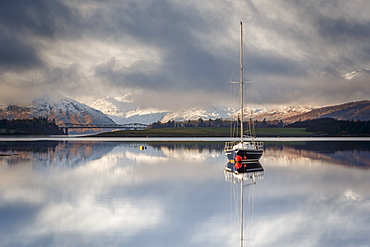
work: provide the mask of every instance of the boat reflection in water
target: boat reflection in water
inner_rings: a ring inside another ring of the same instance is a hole
[[[234,176],[240,175],[239,176],[239,177],[243,175],[248,176],[254,175],[255,176],[261,176],[261,172],[263,175],[264,169],[259,161],[249,162],[236,161],[230,160],[227,164],[224,170],[225,170],[225,174],[228,173]]]
[[[251,228],[251,221],[253,210],[254,200],[254,188],[256,184],[256,179],[262,179],[264,175],[264,169],[260,162],[245,162],[233,161],[227,163],[224,170],[225,180],[231,182],[232,188],[232,204],[234,204],[235,212],[236,219],[235,220],[239,221],[240,227],[239,225],[240,230],[239,241],[241,247],[243,247],[246,241],[252,241],[251,237],[247,234],[245,238],[245,229],[250,232]],[[249,192],[247,198],[247,202],[248,203],[244,204],[244,193],[246,193]],[[244,218],[246,218],[248,222],[244,222]],[[238,188],[239,186],[239,193],[237,192]]]

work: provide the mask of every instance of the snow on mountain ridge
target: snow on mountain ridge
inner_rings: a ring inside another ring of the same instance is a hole
[[[156,122],[163,118],[163,117],[168,111],[151,108],[141,109],[132,102],[129,98],[130,95],[126,95],[122,96],[112,97],[108,96],[108,97],[95,100],[90,106],[101,111],[112,119],[118,124],[136,123],[149,124]]]
[[[127,112],[127,117],[131,117],[137,115],[144,115],[151,114],[162,113],[167,114],[168,111],[164,110],[161,110],[153,108],[147,108],[143,109],[137,108],[138,109]]]
[[[159,121],[163,123],[170,121],[178,121],[197,120],[201,118],[204,120],[221,118],[224,119],[237,119],[239,114],[238,110],[231,107],[219,106],[215,106],[208,108],[195,107],[183,110],[175,111],[171,111],[149,108],[142,109],[134,104],[132,101],[128,102],[126,96],[122,96],[121,98],[117,97],[108,97],[94,101],[91,105],[93,107],[100,110],[111,118],[117,123],[123,124],[136,122],[148,124],[151,124]],[[281,119],[295,115],[304,113],[313,109],[312,107],[287,106],[283,106],[276,108],[263,108],[255,106],[251,106],[252,110],[248,108],[244,108],[245,118],[252,118],[259,121]],[[129,109],[126,104],[131,104]],[[126,105],[121,105],[123,103]]]
[[[214,107],[211,109],[207,109],[198,107],[194,107],[189,109],[185,110],[168,113],[167,113],[161,121],[162,122],[166,122],[174,120],[175,121],[177,121],[198,120],[200,118],[205,119],[203,120],[222,118],[227,118],[230,116],[231,112],[227,110]]]
[[[135,107],[132,102],[128,101],[123,97],[110,97],[108,96],[107,98],[95,100],[90,106],[96,109],[100,110],[106,114],[106,115],[118,117],[126,117],[126,113],[130,111],[135,110]]]
[[[0,117],[8,119],[17,119],[37,117],[46,117],[50,119],[55,119],[57,124],[64,123],[80,123],[84,124],[88,123],[105,124],[111,124],[115,122],[100,111],[89,106],[67,97],[65,97],[55,92],[48,92],[50,93],[45,93],[41,96],[34,99],[30,102],[16,105],[9,105],[1,109],[0,110]]]
[[[100,111],[70,98],[66,97],[54,92],[55,93],[49,93],[37,98],[32,101],[32,106],[34,114],[38,115],[56,119],[57,123],[63,122],[78,123],[89,123],[106,124],[110,124],[114,123],[110,118]]]
[[[290,106],[279,106],[281,107],[273,108],[262,108],[252,107],[252,111],[246,108],[244,108],[244,115],[245,119],[251,118],[254,120],[260,121],[267,120],[265,121],[276,120],[280,120],[296,115],[302,114],[312,110],[314,108],[310,107]],[[238,111],[234,113],[228,118],[236,120],[240,114],[239,110]]]
[[[148,108],[141,108],[135,105],[133,101],[127,102],[128,97],[125,95],[121,97],[108,97],[96,100],[90,105],[93,107],[101,111],[106,114],[116,122],[120,124],[137,122],[147,124],[151,124],[155,122],[182,121],[204,119],[229,118],[227,117],[235,111],[231,108],[215,106],[211,108],[206,108],[194,107],[189,109],[169,112],[169,111],[164,109]],[[128,108],[126,104],[130,104]]]

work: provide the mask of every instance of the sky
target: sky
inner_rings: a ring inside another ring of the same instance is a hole
[[[194,106],[208,106],[227,103],[230,99],[230,80],[238,80],[239,38],[239,22],[243,20],[244,32],[244,50],[245,78],[254,82],[252,87],[253,102],[262,105],[299,105],[320,106],[369,99],[370,91],[368,84],[370,77],[370,2],[366,0],[289,0],[215,0],[209,1],[187,0],[108,0],[104,1],[46,0],[13,0],[0,2],[0,103],[16,102],[28,99],[41,92],[51,90],[88,104],[99,98],[133,93],[132,99],[142,107],[179,108]]]

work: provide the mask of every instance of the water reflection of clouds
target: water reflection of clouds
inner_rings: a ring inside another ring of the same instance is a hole
[[[8,246],[160,246],[237,246],[237,242],[231,240],[237,233],[231,232],[229,184],[224,181],[222,170],[227,161],[219,149],[171,148],[165,145],[140,151],[137,145],[128,145],[120,143],[111,144],[97,143],[88,148],[80,147],[81,152],[76,151],[68,152],[66,145],[38,160],[43,164],[50,164],[47,169],[40,169],[35,160],[22,159],[22,165],[0,165],[0,245]],[[355,246],[366,246],[370,239],[365,232],[370,223],[370,174],[365,170],[352,169],[344,166],[333,166],[335,162],[328,160],[312,159],[306,154],[313,151],[287,148],[282,151],[267,148],[262,164],[266,171],[263,181],[258,181],[255,188],[253,220],[251,226],[253,246]],[[48,161],[57,162],[57,156],[64,163],[66,157],[70,157],[75,165],[63,166]],[[23,212],[16,221],[15,212]]]
[[[122,176],[122,172],[114,176],[106,173],[112,167],[105,167],[106,169],[92,169],[88,165],[54,176],[55,169],[50,169],[47,175],[38,173],[20,174],[14,174],[14,169],[2,170],[2,176],[12,175],[20,179],[7,184],[5,179],[1,183],[2,190],[0,194],[0,212],[2,216],[13,210],[27,211],[35,205],[38,209],[34,212],[33,220],[27,224],[17,225],[16,236],[4,229],[5,225],[14,223],[4,221],[4,216],[0,225],[3,234],[11,235],[15,244],[33,246],[32,241],[36,241],[34,246],[39,246],[39,238],[50,235],[70,234],[87,236],[95,233],[122,234],[127,237],[133,236],[139,232],[159,226],[161,221],[164,217],[163,204],[152,196],[141,193],[136,197],[130,196],[136,189],[131,186],[127,189],[127,181],[130,176]],[[53,243],[41,243],[42,247]],[[76,246],[73,242],[66,245],[70,246]],[[119,196],[114,194],[120,189]],[[20,236],[31,236],[26,239]]]
[[[142,230],[147,228],[151,228],[158,225],[163,215],[161,204],[155,201],[150,201],[144,197],[135,199],[135,203],[128,201],[113,200],[108,204],[103,204],[96,201],[95,194],[88,194],[76,201],[72,202],[50,203],[40,212],[35,223],[30,229],[32,235],[59,233],[69,232],[76,234],[92,234],[100,232],[112,233],[123,232],[125,236],[129,237]]]
[[[307,165],[315,165],[319,164],[322,165],[323,161],[329,164],[333,164],[346,166],[350,166],[354,168],[370,169],[370,148],[362,150],[344,149],[340,149],[336,150],[335,147],[329,151],[323,151],[319,148],[321,147],[305,149],[305,146],[286,146],[280,147],[282,146],[276,147],[272,146],[267,148],[263,157],[263,160],[267,160],[273,163],[278,160],[280,165],[285,165],[300,164],[305,163],[307,167]]]
[[[200,154],[191,150],[169,152],[175,156],[162,159],[167,156],[161,151],[148,149],[144,152],[139,152],[137,147],[114,145],[115,148],[102,146],[102,150],[95,149],[95,153],[84,151],[91,148],[80,147],[80,152],[67,150],[65,146],[59,147],[57,152],[49,151],[43,154],[38,153],[30,154],[25,166],[3,166],[2,175],[6,177],[15,177],[13,184],[2,179],[0,187],[7,188],[6,192],[1,192],[1,201],[2,215],[14,207],[20,210],[28,210],[33,204],[39,209],[33,213],[33,220],[27,224],[22,224],[17,227],[16,233],[2,232],[11,236],[13,243],[30,246],[51,245],[55,238],[69,246],[77,246],[72,240],[60,239],[62,235],[85,236],[89,245],[94,243],[90,241],[97,234],[103,234],[101,246],[106,246],[109,236],[118,235],[120,240],[117,245],[132,241],[130,237],[142,238],[144,233],[156,238],[158,231],[166,221],[170,225],[163,228],[165,232],[159,233],[160,239],[168,237],[164,242],[174,243],[173,229],[181,229],[177,238],[187,242],[192,228],[187,227],[199,218],[191,216],[192,213],[203,212],[201,219],[214,210],[199,210],[202,205],[194,206],[195,201],[199,203],[204,199],[200,187],[211,178],[216,179],[223,176],[214,166],[204,166],[204,159],[196,162],[196,171],[188,169],[188,158],[196,160]],[[150,162],[141,162],[141,157],[153,157]],[[187,201],[189,194],[196,197],[201,196],[196,200]],[[34,169],[38,167],[48,167],[47,170]],[[26,241],[21,236],[29,236]],[[201,172],[202,176],[193,175]],[[144,245],[149,245],[148,238]],[[50,239],[44,236],[55,236]],[[59,160],[61,164],[53,163]],[[192,208],[191,213],[187,210]],[[184,157],[179,159],[175,157]]]
[[[94,143],[82,142],[32,142],[31,146],[27,146],[22,142],[13,144],[6,147],[6,152],[11,152],[13,155],[5,157],[1,157],[0,164],[5,165],[32,165],[39,168],[56,167],[60,167],[62,168],[79,166],[85,164],[87,160],[96,160],[108,153],[118,144],[112,143],[92,142]],[[36,143],[34,148],[34,143]]]
[[[253,227],[255,228],[255,242],[259,242],[258,246],[270,246],[275,245],[284,246],[365,246],[370,239],[363,229],[368,229],[370,220],[370,205],[369,200],[370,194],[368,189],[370,185],[369,173],[362,170],[352,169],[341,166],[333,166],[323,160],[321,165],[305,166],[304,159],[296,161],[288,166],[280,165],[286,163],[285,159],[276,159],[274,163],[264,162],[266,171],[265,180],[257,185],[263,194],[256,194],[256,223]]]
[[[126,151],[126,155],[128,159],[137,161],[137,163],[156,164],[156,162],[161,162],[163,163],[170,162],[174,163],[174,161],[179,162],[177,161],[185,160],[188,162],[200,164],[202,163],[211,161],[218,158],[223,155],[221,152],[214,150],[209,151],[205,150],[201,151],[197,149],[183,149],[181,148],[177,149],[171,148],[164,146],[154,149],[150,146],[146,150],[138,152]]]

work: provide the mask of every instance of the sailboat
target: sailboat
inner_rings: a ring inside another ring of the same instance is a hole
[[[240,84],[239,90],[240,96],[240,141],[230,141],[225,143],[224,151],[230,163],[235,163],[235,171],[239,171],[248,165],[242,163],[254,162],[258,162],[261,157],[263,153],[263,142],[257,142],[253,139],[255,139],[254,133],[252,133],[253,127],[252,129],[250,124],[249,129],[250,136],[248,137],[248,141],[244,140],[244,133],[243,124],[244,120],[243,103],[244,103],[243,88],[244,83],[243,76],[243,29],[242,22],[240,22],[240,82],[235,82]]]

